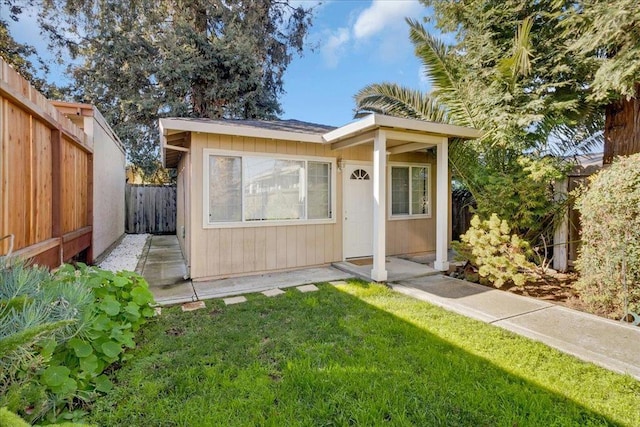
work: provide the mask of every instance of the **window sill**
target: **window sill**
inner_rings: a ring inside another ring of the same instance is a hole
[[[203,229],[241,228],[252,228],[269,227],[292,226],[318,225],[335,224],[336,218],[332,218],[330,219],[306,220],[273,220],[257,221],[235,222],[227,222],[207,223],[203,224]]]
[[[388,217],[389,222],[390,221],[394,221],[413,220],[426,219],[430,219],[432,218],[431,214],[421,214],[419,215],[393,215]]]

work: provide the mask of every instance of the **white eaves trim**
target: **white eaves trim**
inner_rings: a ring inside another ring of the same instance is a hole
[[[273,139],[301,142],[320,143],[324,143],[322,135],[297,132],[293,132],[261,128],[250,126],[245,126],[236,124],[228,125],[217,123],[208,123],[189,120],[173,119],[160,119],[160,128],[181,131],[185,131],[207,133],[236,136]]]
[[[430,122],[413,119],[400,118],[373,113],[359,120],[324,134],[323,139],[327,142],[333,143],[346,138],[349,138],[360,133],[379,128],[392,128],[454,138],[473,139],[482,137],[483,133],[477,129],[454,125]]]

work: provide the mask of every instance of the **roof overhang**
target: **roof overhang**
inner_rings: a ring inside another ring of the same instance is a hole
[[[330,144],[332,149],[342,149],[373,141],[377,131],[384,130],[387,141],[387,154],[397,154],[432,147],[451,138],[464,139],[474,139],[482,137],[483,133],[473,128],[376,114],[372,114],[343,126],[325,133],[306,133],[244,125],[240,122],[226,123],[187,119],[173,118],[160,119],[161,149],[162,162],[165,167],[176,167],[182,152],[188,152],[188,134],[194,132],[246,137],[262,138],[311,143]]]
[[[166,119],[160,119],[160,128],[164,130],[162,135],[166,135],[172,131],[185,131],[237,136],[285,140],[292,141],[318,143],[323,143],[322,134],[316,134],[259,128],[252,126],[245,126],[236,123],[232,124],[224,124],[217,122],[208,122],[185,119],[180,119],[168,118]]]
[[[477,129],[454,125],[388,116],[373,113],[363,118],[324,134],[323,138],[326,143],[330,143],[333,149],[342,149],[372,141],[377,130],[385,130],[387,141],[397,141],[395,146],[390,146],[388,153],[393,154],[417,150],[427,147],[436,145],[441,142],[443,138],[474,139],[482,137],[483,133]]]

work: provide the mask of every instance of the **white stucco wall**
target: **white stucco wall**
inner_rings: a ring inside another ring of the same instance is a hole
[[[93,142],[94,153],[93,168],[94,173],[93,182],[93,253],[94,259],[98,257],[111,245],[124,234],[125,222],[125,186],[126,182],[125,167],[125,154],[120,142],[98,110],[93,108],[93,117],[84,117],[84,130]]]

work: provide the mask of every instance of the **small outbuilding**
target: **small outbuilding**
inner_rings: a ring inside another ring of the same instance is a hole
[[[480,131],[464,127],[372,114],[338,128],[291,120],[270,121],[170,118],[160,119],[161,149],[164,167],[177,168],[177,233],[191,279],[203,280],[323,265],[355,258],[372,257],[371,279],[378,281],[387,280],[385,256],[435,252],[435,269],[448,269],[447,251],[450,240],[450,178],[448,166],[448,143],[451,138],[474,139],[481,136]]]
[[[124,148],[120,140],[100,112],[95,106],[88,104],[59,101],[50,101],[53,105],[79,128],[83,130],[87,137],[87,142],[93,151],[92,167],[93,171],[92,206],[92,251],[94,259],[99,259],[111,245],[119,241],[125,232],[125,191],[126,177],[125,173],[126,159]]]

